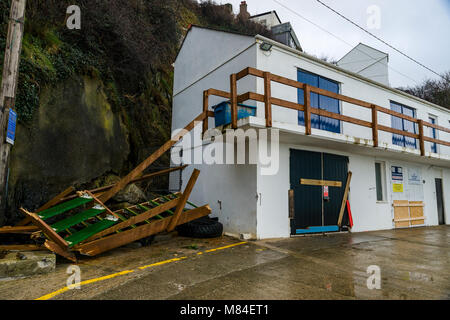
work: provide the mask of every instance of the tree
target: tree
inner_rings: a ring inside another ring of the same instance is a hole
[[[446,108],[450,110],[450,71],[443,74],[443,79],[430,79],[426,80],[421,84],[416,86],[403,88],[404,87],[398,88],[398,89],[410,94]]]

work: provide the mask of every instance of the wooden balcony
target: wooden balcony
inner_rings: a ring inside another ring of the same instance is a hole
[[[450,133],[450,129],[402,114],[366,101],[361,100],[332,92],[290,79],[249,67],[239,72],[230,76],[230,92],[226,92],[221,90],[211,89],[204,91],[203,96],[203,111],[206,116],[203,121],[203,133],[207,132],[209,125],[209,118],[214,116],[213,112],[209,110],[209,96],[215,96],[222,97],[230,100],[231,106],[231,128],[237,129],[238,116],[237,111],[238,104],[249,100],[263,102],[265,106],[265,119],[266,127],[272,127],[272,109],[273,105],[304,112],[305,124],[305,131],[306,135],[312,135],[311,116],[313,114],[338,120],[371,129],[372,133],[373,147],[379,147],[379,131],[382,131],[416,139],[419,141],[421,155],[425,157],[425,142],[436,143],[434,144],[450,147],[450,142],[432,138],[424,135],[425,127],[429,128],[433,128],[439,131]],[[371,121],[367,121],[352,117],[312,107],[310,97],[311,92],[315,93],[367,109],[371,110]],[[271,94],[272,82],[276,82],[294,88],[304,90],[304,105],[274,97]],[[378,117],[379,113],[383,113],[409,121],[418,125],[418,134],[405,131],[379,124]],[[248,76],[254,76],[264,79],[264,94],[248,92],[238,95],[237,85],[239,80]]]

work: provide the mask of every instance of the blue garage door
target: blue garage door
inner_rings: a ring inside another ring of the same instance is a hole
[[[392,128],[416,134],[418,130],[415,123],[392,115]],[[402,135],[393,134],[393,144],[396,145],[416,149],[417,147],[416,138],[406,137]],[[391,110],[395,111],[402,114],[415,118],[416,114],[414,109],[395,102],[391,102]]]
[[[312,73],[298,69],[298,81],[316,87],[336,93],[339,93],[339,84],[336,82]],[[320,95],[316,93],[311,93],[311,107],[318,108],[339,114],[340,114],[340,105],[339,100]],[[324,130],[337,133],[341,132],[340,122],[341,121],[313,114],[311,116],[311,124],[312,128]],[[304,91],[300,88],[298,91],[298,103],[304,105]],[[299,111],[298,118],[299,125],[305,126],[304,117],[304,112]]]

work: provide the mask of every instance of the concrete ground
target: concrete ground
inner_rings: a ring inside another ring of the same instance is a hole
[[[132,299],[352,299],[450,299],[450,226],[383,231],[351,234],[345,233],[291,238],[289,239],[243,242],[227,237],[207,240],[187,239],[170,235],[159,237],[155,243],[148,247],[137,248],[127,247],[114,250],[94,258],[82,258],[79,264],[82,284],[80,289],[67,290],[66,285],[68,263],[61,259],[54,273],[16,280],[0,281],[0,299]],[[381,289],[369,290],[367,286],[368,266],[379,266],[381,273]]]

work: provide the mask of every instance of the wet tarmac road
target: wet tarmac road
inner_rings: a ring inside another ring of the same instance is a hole
[[[348,234],[344,233],[242,243],[231,238],[200,240],[167,237],[149,247],[133,249],[122,248],[96,258],[81,260],[82,281],[100,279],[83,285],[80,290],[57,291],[66,285],[68,264],[59,264],[54,274],[18,280],[0,282],[0,299],[34,299],[57,292],[46,298],[59,299],[282,299],[450,299],[450,226],[435,227]],[[380,289],[370,290],[366,284],[370,275],[366,272],[371,265],[380,269]],[[119,273],[127,270],[131,272],[102,280],[104,276]]]

